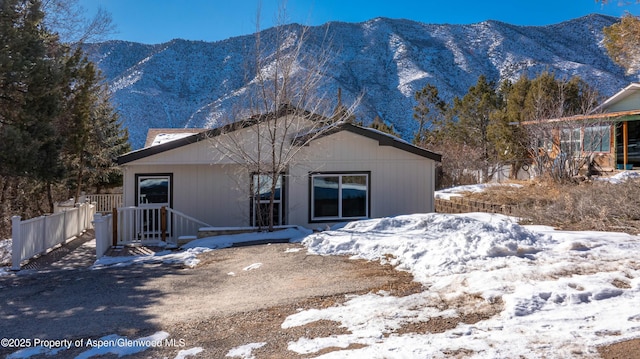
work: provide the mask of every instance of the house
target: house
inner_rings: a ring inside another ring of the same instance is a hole
[[[124,206],[166,206],[212,226],[234,227],[255,225],[258,221],[257,214],[267,212],[256,210],[268,205],[270,176],[255,173],[249,163],[255,159],[261,146],[268,142],[267,124],[285,123],[291,127],[278,129],[284,136],[279,139],[289,150],[284,175],[277,179],[274,198],[274,223],[278,225],[299,225],[309,228],[325,227],[329,224],[360,219],[434,211],[434,198],[435,168],[442,156],[379,131],[347,123],[330,124],[326,118],[303,112],[286,106],[277,112],[201,132],[197,130],[193,133],[125,154],[117,160],[123,171]],[[272,152],[264,147],[262,156],[267,157]]]
[[[604,170],[623,169],[631,169],[635,167],[640,167],[640,83],[632,83],[605,101],[589,114],[535,121],[524,122],[523,125],[546,125],[553,129],[552,139],[540,139],[542,147],[546,149],[554,157],[561,153],[584,157],[592,156],[597,164]]]

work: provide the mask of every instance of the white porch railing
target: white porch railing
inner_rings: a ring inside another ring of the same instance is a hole
[[[157,206],[144,207],[120,207],[112,215],[97,215],[93,218],[96,225],[96,245],[106,249],[107,243],[114,245],[139,244],[156,244],[165,243],[176,247],[179,236],[193,236],[197,234],[200,227],[211,227],[208,224],[170,208]],[[97,247],[97,256],[101,257],[105,252],[100,253]]]
[[[51,215],[43,216],[23,221],[20,216],[16,216],[12,217],[12,270],[20,270],[21,262],[31,258],[39,254],[43,254],[57,246],[79,235],[86,230],[92,227],[91,219],[95,213],[95,205],[88,203],[82,203],[71,209]]]
[[[96,204],[96,212],[103,213],[111,213],[114,208],[118,208],[122,206],[123,202],[123,196],[120,192],[120,194],[91,194],[85,195],[86,201]]]

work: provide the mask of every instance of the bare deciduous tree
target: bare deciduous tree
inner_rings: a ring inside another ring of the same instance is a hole
[[[359,102],[359,98],[354,98],[350,106],[345,106],[339,98],[337,106],[334,94],[328,93],[324,84],[326,66],[332,55],[327,27],[322,34],[317,32],[311,33],[309,26],[285,25],[286,17],[284,6],[280,8],[276,27],[260,32],[258,16],[255,44],[250,59],[246,81],[246,91],[236,110],[227,121],[227,125],[220,127],[211,141],[218,156],[224,156],[240,166],[246,174],[251,175],[250,196],[254,202],[256,225],[273,231],[275,211],[274,206],[283,179],[299,151],[315,139],[330,131],[351,118],[354,109]],[[259,205],[259,201],[268,202],[267,209]]]
[[[115,26],[112,19],[111,14],[102,8],[99,8],[97,12],[93,17],[89,18],[85,17],[85,10],[80,5],[78,0],[42,0],[42,6],[45,13],[45,25],[51,30],[57,33],[63,42],[77,44],[95,41],[100,41],[115,31]]]
[[[598,93],[583,82],[576,79],[569,80],[540,77],[538,83],[534,80],[530,94],[528,98],[533,110],[524,123],[528,141],[527,147],[534,166],[535,175],[542,177],[547,177],[557,181],[563,181],[578,175],[579,171],[586,166],[593,166],[595,162],[594,154],[610,144],[610,125],[598,117],[596,105],[599,99]]]

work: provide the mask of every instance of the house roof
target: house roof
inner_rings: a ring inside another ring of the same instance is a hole
[[[606,109],[614,104],[627,98],[628,97],[638,93],[640,90],[640,83],[634,82],[624,88],[617,93],[610,97],[594,110],[594,112],[606,112]]]
[[[611,97],[610,97],[588,114],[584,115],[576,115],[572,116],[546,119],[538,121],[525,121],[520,124],[527,125],[547,123],[554,123],[578,121],[597,120],[613,121],[622,120],[637,120],[640,115],[640,109],[636,109],[620,111],[607,112],[607,109],[619,102],[629,97],[640,93],[640,83],[632,83]]]
[[[252,117],[249,121],[241,121],[218,128],[207,130],[203,130],[194,134],[130,152],[118,157],[118,165],[122,165],[134,161],[195,143],[218,136],[221,134],[251,126],[259,121],[263,121],[273,114]],[[353,133],[378,141],[380,146],[389,146],[440,162],[442,157],[441,155],[409,143],[399,138],[374,129],[367,128],[348,123],[340,123],[319,136],[320,137],[326,136],[341,131],[347,131]],[[284,115],[281,108],[275,115],[281,116]],[[284,108],[284,111],[290,111],[290,108]],[[318,115],[313,115],[319,118],[326,119]],[[193,133],[199,130],[193,129]],[[301,134],[298,138],[305,136]]]
[[[614,121],[634,116],[640,116],[640,109],[635,110],[622,111],[603,113],[592,114],[586,115],[578,115],[566,117],[547,119],[539,121],[524,121],[520,123],[523,125],[527,125],[547,123],[555,123],[576,121],[597,120],[603,120]]]

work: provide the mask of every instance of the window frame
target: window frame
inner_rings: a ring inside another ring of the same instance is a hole
[[[611,125],[602,124],[604,125],[600,125],[586,126],[583,128],[582,145],[583,152],[588,153],[611,153]],[[590,139],[586,136],[590,132],[597,134]],[[594,139],[598,140],[597,135],[599,135],[599,141],[593,141]],[[594,147],[594,142],[597,144]]]
[[[313,172],[309,173],[309,206],[308,211],[309,223],[341,222],[358,220],[371,218],[371,171],[335,171],[333,172]],[[320,177],[339,177],[338,190],[338,212],[337,216],[323,216],[319,217],[315,215],[315,207],[314,203],[315,199],[314,188],[314,178],[318,178]],[[342,193],[343,183],[342,178],[350,176],[364,176],[366,179],[365,212],[365,216],[349,217],[344,217],[343,212],[343,202]]]
[[[256,207],[262,204],[268,204],[270,199],[261,199],[259,191],[256,187],[256,177],[261,176],[271,179],[271,173],[261,173],[255,172],[251,174],[250,191],[251,195],[250,206],[250,225],[257,227],[258,223],[256,216],[257,212]],[[285,201],[286,181],[286,177],[285,173],[281,173],[279,176],[280,187],[279,198],[274,200],[274,206],[277,206],[278,217],[276,222],[274,220],[274,226],[286,225],[287,222],[286,217],[286,205]]]
[[[135,206],[156,206],[164,204],[171,208],[173,207],[173,173],[140,173],[135,175]],[[168,203],[140,203],[140,181],[146,179],[168,179]]]
[[[582,152],[583,137],[582,134],[582,127],[570,127],[560,129],[560,152],[568,155],[575,156],[579,156]]]

